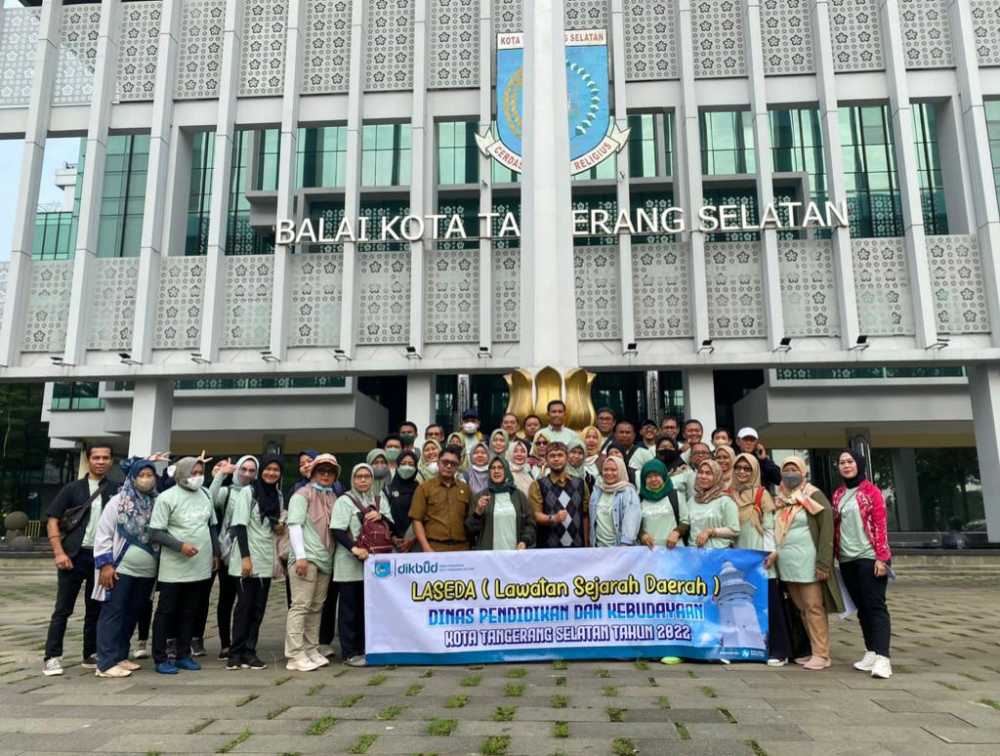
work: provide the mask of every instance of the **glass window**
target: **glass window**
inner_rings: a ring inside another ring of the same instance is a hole
[[[250,203],[246,196],[246,190],[265,188],[265,181],[270,182],[272,177],[263,170],[263,160],[269,153],[268,144],[276,145],[275,140],[268,135],[272,132],[276,133],[278,129],[241,129],[236,132],[234,139],[230,183],[229,215],[227,220],[226,255],[272,254],[274,247],[274,233],[260,233],[250,225]],[[252,175],[251,157],[255,148],[261,161],[256,176]],[[279,159],[276,151],[273,155],[274,162]]]
[[[73,211],[41,211],[36,214],[35,221],[35,236],[33,242],[32,258],[39,260],[67,260],[72,258],[75,239],[71,233],[73,229]]]
[[[363,186],[404,186],[410,184],[410,171],[411,165],[410,124],[364,124],[363,129],[362,179]]]
[[[456,184],[470,184],[478,182],[479,152],[475,139],[477,127],[475,121],[443,121],[437,123],[438,183],[443,185]]]
[[[630,130],[628,145],[630,177],[641,177],[671,176],[673,172],[673,111],[662,113],[652,113],[630,114],[627,119]],[[660,155],[664,164],[660,165]]]
[[[111,135],[108,140],[98,231],[97,256],[103,258],[138,257],[145,198],[148,163],[149,135]]]
[[[998,197],[1000,197],[1000,100],[986,100],[985,105],[985,110],[993,170],[994,182]]]
[[[574,196],[572,206],[573,211],[586,211],[578,228],[585,229],[590,227],[590,219],[595,211],[602,210],[607,214],[607,228],[612,231],[617,218],[617,198],[613,191],[609,194],[605,193],[593,194],[578,194]],[[604,233],[603,229],[597,228],[594,236],[574,235],[574,246],[617,245],[617,237]],[[602,216],[598,215],[597,220]]]
[[[101,410],[105,407],[103,400],[99,398],[99,383],[76,382],[74,383],[54,383],[51,407],[51,411],[90,410]]]
[[[894,160],[891,126],[886,105],[841,107],[839,111],[841,137],[851,236],[856,238],[895,237],[904,235],[900,193]]]
[[[926,233],[932,235],[946,235],[948,231],[948,222],[943,181],[937,137],[937,108],[932,103],[917,103],[913,108],[914,132],[923,221]]]
[[[278,129],[264,129],[259,131],[257,140],[258,162],[256,174],[254,178],[253,188],[257,190],[270,191],[276,191],[278,187],[278,173],[280,158],[280,133]]]
[[[304,127],[298,130],[296,170],[295,186],[299,188],[308,187],[342,187],[345,183],[347,143],[347,130],[345,126]]]
[[[752,174],[756,172],[756,164],[751,114],[747,111],[705,111],[700,114],[700,123],[702,158],[702,174],[707,175],[719,175]]]
[[[185,246],[185,255],[194,256],[207,254],[207,249],[212,181],[215,134],[210,131],[198,131],[192,137],[192,167],[187,216]]]
[[[773,172],[803,172],[808,174],[811,199],[817,203],[825,203],[827,197],[822,132],[818,109],[786,109],[770,111],[770,131],[772,147]]]

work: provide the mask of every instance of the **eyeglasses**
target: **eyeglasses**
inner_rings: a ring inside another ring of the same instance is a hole
[[[743,465],[739,465],[734,468],[736,471],[745,472],[752,472],[752,468],[748,466]]]
[[[439,465],[441,466],[448,467],[452,467],[457,465],[456,461],[448,459],[439,459]]]

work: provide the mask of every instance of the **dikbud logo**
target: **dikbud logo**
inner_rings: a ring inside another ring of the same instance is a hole
[[[374,572],[375,576],[380,578],[389,577],[392,572],[392,566],[391,562],[385,561],[376,561],[374,567]]]
[[[439,566],[436,562],[428,561],[421,562],[402,562],[398,564],[396,570],[397,574],[407,575],[418,574],[433,574],[437,572]]]

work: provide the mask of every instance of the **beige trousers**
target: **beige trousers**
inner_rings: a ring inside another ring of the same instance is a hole
[[[315,564],[309,561],[306,577],[301,577],[296,572],[294,566],[289,567],[289,575],[291,598],[291,604],[287,615],[285,645],[285,656],[291,659],[301,658],[308,651],[318,649],[319,630],[322,610],[329,588],[331,576],[319,570]]]
[[[809,638],[813,655],[826,659],[830,659],[828,618],[824,604],[821,583],[786,583],[791,597],[799,612]]]

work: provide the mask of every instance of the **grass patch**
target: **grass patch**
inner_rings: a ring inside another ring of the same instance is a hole
[[[450,736],[458,726],[457,720],[451,719],[445,719],[435,718],[428,723],[427,730],[427,735],[442,737]]]
[[[425,679],[430,678],[433,676],[433,670],[429,669],[424,671],[424,673],[422,673],[420,677]]]
[[[606,697],[618,697],[618,688],[614,686],[602,686],[602,694]]]
[[[367,684],[369,686],[376,686],[380,685],[385,682],[388,678],[388,676],[382,673],[379,673],[369,678]]]
[[[508,722],[513,721],[517,708],[513,706],[498,706],[491,717],[494,722]]]
[[[479,685],[481,681],[481,675],[468,675],[459,682],[462,687],[475,687]]]
[[[378,736],[373,734],[362,734],[354,744],[348,749],[348,753],[355,754],[363,754],[367,752],[377,739]]]
[[[946,688],[953,691],[958,691],[962,690],[962,688],[954,684],[942,681],[934,681]]]
[[[748,745],[756,756],[768,756],[766,750],[761,747],[757,741],[751,739],[744,742]]]
[[[729,710],[721,707],[717,709],[726,721],[730,724],[737,724],[737,720]]]
[[[470,701],[469,696],[465,695],[457,695],[449,697],[444,707],[451,709],[462,708]]]
[[[633,756],[638,753],[638,750],[631,739],[622,737],[617,737],[612,742],[612,753],[616,756]]]
[[[674,725],[676,730],[681,740],[690,740],[691,736],[688,730],[683,722],[676,722],[675,720]]]
[[[649,669],[649,665],[646,661],[642,660],[636,660],[634,663],[635,668],[640,671],[646,671]]]
[[[336,724],[337,720],[334,716],[325,716],[310,724],[305,733],[306,735],[319,736],[324,734],[328,731]]]
[[[558,687],[565,687],[567,684],[567,678],[563,676],[555,677],[555,685]]]
[[[509,750],[511,737],[503,734],[498,736],[490,736],[481,744],[480,753],[484,756],[505,756]]]
[[[349,708],[354,706],[364,698],[364,694],[352,694],[342,698],[337,705],[341,708]]]
[[[291,708],[289,705],[285,705],[266,713],[266,720],[271,720],[275,719],[279,716],[286,711]]]
[[[687,673],[689,677],[693,679],[697,679],[697,676],[693,670],[688,670]]]
[[[239,701],[234,705],[237,707],[242,707],[246,705],[259,698],[259,694],[250,694]]]
[[[702,686],[700,689],[705,696],[709,698],[717,698],[717,693],[712,687],[708,686]]]
[[[569,726],[567,722],[561,721],[556,721],[553,725],[552,736],[556,738],[569,738]]]
[[[511,679],[517,679],[525,677],[528,673],[526,669],[520,668],[516,668],[508,671],[505,676]]]
[[[313,696],[317,694],[325,688],[325,684],[318,684],[308,689],[306,696]]]
[[[983,704],[997,710],[1000,710],[1000,701],[994,699],[982,698],[984,699],[979,699],[979,703]]]
[[[394,705],[387,707],[377,714],[377,720],[388,721],[397,719],[400,714],[405,710],[406,706]]]
[[[408,687],[404,694],[406,696],[410,697],[418,695],[422,691],[424,686],[420,684],[414,683]]]
[[[503,692],[506,697],[519,697],[523,695],[525,688],[524,684],[516,683],[507,683],[504,687]]]
[[[207,719],[191,727],[187,732],[188,735],[192,735],[200,733],[216,721],[215,719]]]
[[[607,669],[602,669],[604,668],[595,670],[595,676],[599,678],[606,679],[611,677],[611,672]]]
[[[557,694],[550,697],[550,704],[552,708],[560,709],[567,708],[569,701],[569,697],[564,695]]]
[[[557,660],[552,662],[552,669],[557,670],[566,670],[568,667],[568,662],[565,660]]]
[[[241,744],[249,739],[252,735],[251,730],[246,729],[215,751],[218,753],[227,753],[235,749]]]
[[[281,686],[294,678],[290,675],[278,678],[273,681],[273,686]]]
[[[606,710],[610,722],[624,722],[624,717],[625,709],[613,707],[607,707]]]
[[[960,672],[959,674],[964,677],[976,682],[986,682],[985,679],[968,672]],[[906,669],[901,667],[903,665],[896,665],[896,669],[905,673]]]
[[[670,709],[671,705],[668,696],[660,696],[657,701],[658,705],[661,709]]]

